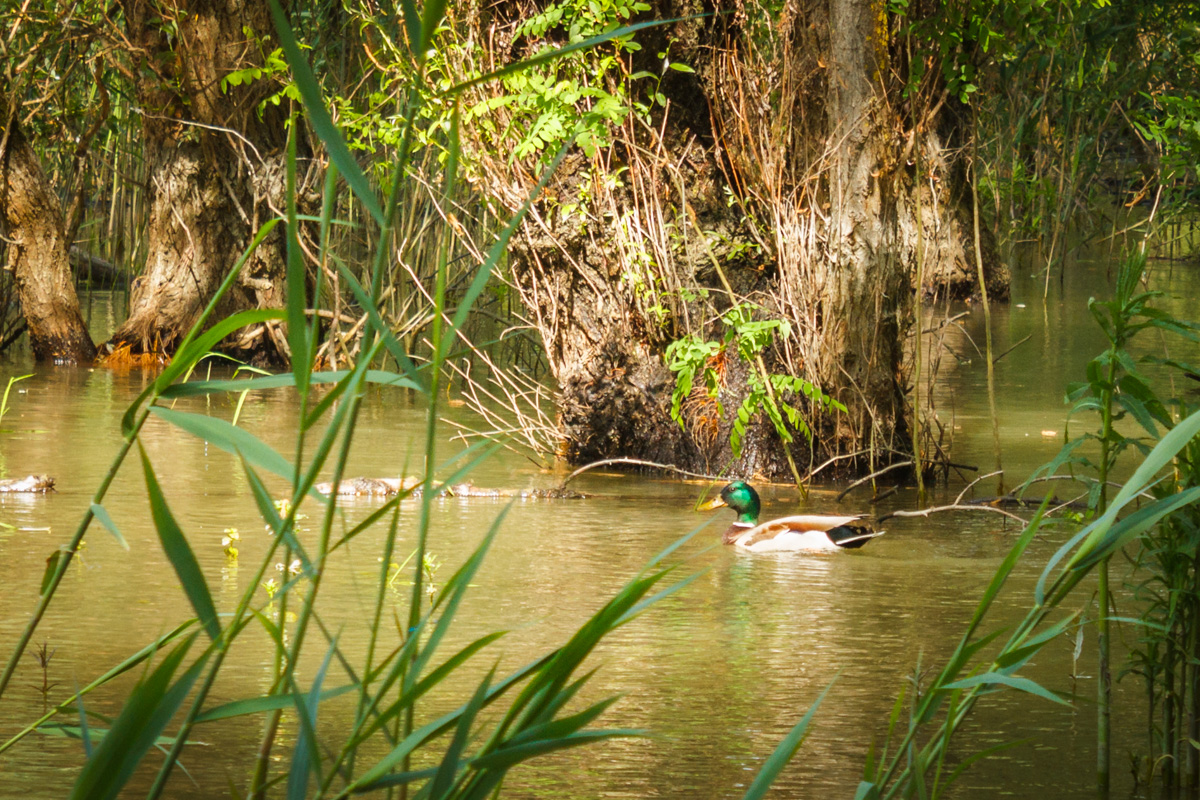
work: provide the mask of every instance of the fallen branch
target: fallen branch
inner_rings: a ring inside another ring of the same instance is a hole
[[[892,470],[904,467],[910,467],[914,465],[914,461],[910,461],[897,462],[857,480],[851,484],[838,494],[835,501],[840,503],[846,495],[855,488],[884,474]]]
[[[631,458],[611,458],[590,463],[576,470],[566,477],[560,485],[558,489],[563,490],[569,482],[577,476],[585,472],[598,467],[615,464],[625,464],[648,467],[671,471],[690,477],[707,480],[720,481],[725,480],[725,477],[693,472],[682,469],[670,464],[666,464]]]
[[[997,356],[993,360],[993,364],[997,363],[1004,357],[1010,353],[1018,347],[1031,339],[1033,334],[1029,334]]]
[[[983,511],[1000,514],[1020,523],[1024,526],[1029,524],[1029,521],[1015,514],[990,505],[963,505],[957,504],[933,507],[917,511],[907,511],[899,510],[890,512],[878,518],[877,522],[881,523],[895,517],[926,517],[932,514],[950,511]]]

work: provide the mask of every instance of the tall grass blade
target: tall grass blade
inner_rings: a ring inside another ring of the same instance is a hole
[[[458,721],[453,738],[449,744],[439,766],[438,772],[431,783],[429,790],[430,797],[439,798],[445,796],[452,787],[459,772],[463,752],[467,744],[472,726],[487,697],[495,671],[494,666],[481,681]]]
[[[420,34],[416,41],[420,42],[418,50],[418,59],[423,61],[432,46],[433,38],[444,17],[446,6],[446,0],[425,0],[421,22]]]
[[[90,507],[93,515],[102,525],[117,541],[127,552],[129,549],[129,545],[105,509],[100,504],[94,503]]]
[[[174,384],[164,389],[160,396],[167,399],[184,397],[201,396],[217,393],[236,393],[296,387],[296,376],[290,373],[275,375],[237,380],[208,380]],[[402,374],[383,370],[373,369],[365,372],[364,381],[390,387],[421,390],[421,386]],[[343,381],[353,373],[347,369],[329,372],[312,372],[309,377],[309,385],[337,383]]]
[[[243,457],[252,464],[290,481],[294,478],[294,469],[290,462],[271,447],[249,432],[218,418],[154,406],[152,412],[169,423],[193,435],[226,452]]]
[[[1075,570],[1083,570],[1089,568],[1121,548],[1130,541],[1144,533],[1155,525],[1164,517],[1184,507],[1200,501],[1200,485],[1161,499],[1139,509],[1116,523],[1096,543],[1089,554],[1078,559],[1071,568]]]
[[[766,795],[767,791],[799,748],[807,735],[809,726],[814,716],[833,684],[832,680],[812,704],[802,718],[784,738],[763,766],[744,796],[744,800],[758,800]]]
[[[53,584],[56,573],[57,574],[61,560],[63,556],[63,551],[56,549],[46,558],[46,566],[43,572],[39,593],[44,596]]]
[[[1200,431],[1200,411],[1196,411],[1167,432],[1139,466],[1113,499],[1105,513],[1097,520],[1096,526],[1068,563],[1066,568],[1072,568],[1085,558],[1089,558],[1098,548],[1119,512],[1151,482],[1157,474],[1173,460],[1178,454]]]
[[[1061,697],[1029,679],[1000,672],[991,671],[986,673],[972,676],[953,682],[938,687],[939,691],[948,691],[958,689],[967,689],[975,687],[989,687],[997,685],[1002,685],[1044,698],[1068,707],[1070,703]]]
[[[281,538],[295,556],[299,558],[306,573],[311,574],[313,567],[305,548],[296,538],[291,525],[286,523],[276,509],[273,499],[262,481],[244,456],[241,462],[260,514],[266,522],[273,534]]]
[[[306,695],[297,694],[293,695],[301,724],[301,728],[294,747],[293,756],[288,775],[286,796],[288,800],[305,800],[308,790],[310,772],[320,765],[320,754],[316,737],[316,727],[321,697],[321,687],[333,656],[337,648],[337,638],[335,636],[313,681],[311,691]]]
[[[276,30],[280,38],[280,43],[314,130],[326,147],[330,158],[344,177],[351,190],[378,224],[382,226],[387,224],[384,212],[375,193],[370,187],[364,174],[347,147],[338,129],[325,106],[320,86],[296,41],[286,16],[277,0],[270,0],[270,7]]]
[[[415,0],[399,0],[407,35],[407,42],[411,53],[415,61],[423,61],[424,57],[422,48],[422,44],[426,38],[423,33],[422,18],[415,5]]]
[[[151,515],[163,549],[181,582],[185,593],[197,614],[197,618],[211,639],[216,640],[220,635],[220,628],[211,595],[198,563],[181,529],[170,511],[157,480],[154,470],[144,450],[139,446],[151,508]]]
[[[309,350],[309,339],[305,312],[308,306],[306,292],[306,271],[302,252],[300,247],[297,214],[296,152],[298,132],[301,127],[297,121],[289,129],[286,169],[287,191],[287,222],[286,233],[287,249],[286,281],[287,339],[291,354],[291,367],[296,379],[296,387],[303,405],[308,394],[308,378],[312,368]]]
[[[142,683],[134,688],[117,718],[78,777],[70,796],[71,800],[106,800],[117,797],[146,753],[155,743],[184,700],[206,662],[205,656],[199,659],[172,685],[171,680],[195,639],[194,634],[174,648]]]
[[[296,693],[285,693],[244,699],[221,704],[199,714],[196,719],[196,723],[211,722],[294,707],[300,703],[313,701],[311,693],[307,696]],[[357,689],[359,684],[349,684],[332,689],[322,690],[316,697],[317,702],[323,702],[337,697]]]

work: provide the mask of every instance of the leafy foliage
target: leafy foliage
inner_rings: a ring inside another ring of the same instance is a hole
[[[787,338],[791,324],[781,319],[756,320],[753,315],[759,308],[751,303],[739,303],[720,316],[724,331],[720,341],[707,341],[691,333],[669,344],[665,353],[666,366],[677,375],[670,410],[672,418],[686,430],[681,404],[692,394],[698,376],[702,377],[708,397],[716,400],[721,386],[721,377],[715,365],[719,359],[734,352],[743,363],[756,364],[778,336]],[[765,381],[757,370],[748,371],[746,395],[735,413],[730,436],[730,444],[735,457],[739,457],[748,427],[759,413],[765,414],[784,443],[793,443],[792,429],[797,430],[811,443],[812,432],[801,411],[785,398],[805,396],[819,409],[846,412],[845,406],[827,395],[810,382],[797,376],[767,373]]]

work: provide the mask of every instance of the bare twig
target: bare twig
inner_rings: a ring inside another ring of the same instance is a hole
[[[890,512],[878,518],[876,522],[883,522],[890,518],[903,517],[926,517],[932,514],[950,511],[981,511],[999,514],[1012,519],[1024,525],[1028,525],[1028,520],[1005,510],[991,505],[961,505],[956,503],[951,505],[933,507],[915,511],[907,511],[899,510]]]
[[[679,468],[674,465],[630,458],[612,458],[593,462],[577,469],[565,478],[558,488],[563,490],[571,480],[582,473],[598,467],[615,464],[625,464],[650,467],[658,469],[667,470],[690,477],[708,480],[719,481],[725,480],[726,477],[693,472]]]
[[[1004,470],[996,470],[992,472],[978,477],[967,485],[956,498],[954,502],[954,506],[960,504],[964,496],[978,483],[988,478],[1002,473]]]
[[[857,480],[844,489],[836,498],[836,502],[841,502],[846,495],[855,488],[884,474],[892,470],[904,467],[910,467],[914,465],[912,459],[907,461],[897,462],[874,472]]]

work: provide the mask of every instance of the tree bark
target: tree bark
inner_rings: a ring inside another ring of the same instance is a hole
[[[810,468],[835,457],[844,472],[906,458],[912,447],[907,391],[914,294],[926,290],[966,295],[976,288],[969,202],[962,165],[953,159],[969,132],[953,98],[939,97],[938,71],[915,93],[906,92],[902,43],[895,40],[884,0],[797,0],[767,16],[761,7],[648,32],[630,69],[665,75],[657,89],[671,102],[647,125],[631,117],[610,151],[564,171],[509,259],[513,277],[542,334],[559,389],[565,456],[574,461],[627,455],[709,472],[789,478],[788,454]],[[815,435],[810,447],[800,424],[788,419],[789,445],[765,418],[766,400],[744,433],[736,413],[765,373],[803,379],[848,408],[837,414],[792,388],[776,399],[798,408]],[[674,376],[662,362],[667,345],[687,334],[720,345],[707,364],[712,382],[697,381],[681,409],[685,431],[670,416]],[[741,358],[723,316],[735,305],[752,308],[755,321],[783,320],[790,330],[752,359]],[[1007,276],[989,240],[981,241],[991,297],[1007,295]],[[492,172],[491,186],[514,209],[520,201],[502,164]],[[666,0],[652,11],[660,19],[696,13],[694,0]],[[669,50],[671,60],[689,64],[695,73],[670,72],[651,53]],[[926,287],[915,286],[918,253],[923,257]],[[730,433],[744,445],[735,457]],[[507,130],[502,116],[492,129]]]
[[[22,312],[25,317],[32,351],[36,360],[60,363],[87,363],[94,359],[96,351],[81,315],[68,260],[68,243],[65,237],[62,211],[34,152],[13,119],[0,132],[0,210],[8,239],[8,269],[12,271]],[[0,102],[0,121],[10,118]]]
[[[148,255],[144,271],[132,284],[130,315],[108,343],[111,349],[126,347],[133,353],[169,354],[197,318],[262,224],[284,208],[286,120],[280,107],[262,101],[279,87],[272,77],[222,87],[222,79],[233,71],[262,66],[263,58],[256,35],[272,30],[267,3],[260,0],[194,0],[166,8],[146,0],[126,0],[124,6],[130,39],[144,55],[137,95],[145,111],[144,134],[147,161],[150,165]],[[284,305],[285,239],[278,229],[265,239],[245,265],[234,290],[223,299],[214,321],[242,309],[276,307]],[[287,352],[281,333],[268,325],[226,343],[226,349],[252,360],[281,361]]]

